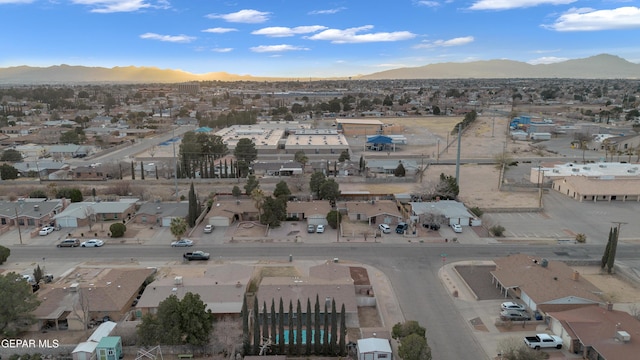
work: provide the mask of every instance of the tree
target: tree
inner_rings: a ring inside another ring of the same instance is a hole
[[[11,272],[4,275],[0,275],[0,299],[2,299],[2,306],[0,306],[0,334],[4,337],[12,337],[29,325],[35,321],[32,312],[39,306],[39,302],[29,283],[23,280],[21,275]]]
[[[6,247],[0,245],[0,265],[1,265],[7,260],[10,255],[10,249]]]
[[[259,188],[254,188],[249,195],[253,201],[255,206],[258,211],[259,215],[259,221],[261,218],[263,210],[263,206],[265,202],[265,197],[266,199],[264,192]]]
[[[320,190],[320,198],[323,199],[328,200],[332,203],[334,203],[340,195],[339,184],[333,179],[328,179],[321,185]]]
[[[532,349],[522,342],[521,338],[512,337],[510,338],[505,338],[499,341],[497,345],[497,350],[503,360],[542,360],[548,358],[548,354],[544,352]]]
[[[284,201],[288,200],[291,193],[287,183],[283,180],[281,180],[281,181],[277,183],[274,191],[273,192],[273,196],[276,198],[281,199],[281,197]]]
[[[68,199],[72,202],[82,202],[83,200],[83,196],[80,190],[76,188],[62,188],[57,191],[56,196],[59,199],[64,198]]]
[[[326,219],[329,225],[333,229],[337,229],[341,221],[341,214],[338,212],[340,211],[332,210],[327,213]]]
[[[341,307],[340,318],[340,327],[339,331],[340,335],[339,345],[339,356],[345,356],[346,354],[346,336],[347,332],[346,321],[346,315],[345,304],[343,303]]]
[[[207,311],[207,305],[201,300],[200,295],[196,293],[187,292],[180,302],[180,312],[181,320],[180,327],[183,337],[185,343],[191,345],[203,346],[209,342],[209,337],[212,330],[212,317],[211,313]]]
[[[288,340],[288,347],[287,354],[290,355],[294,355],[295,353],[295,348],[294,337],[295,331],[293,321],[293,311],[294,313],[292,300],[290,300],[288,316],[288,323],[287,321],[289,328],[288,337],[287,342]]]
[[[60,135],[59,142],[63,144],[74,144],[78,145],[83,141],[84,137],[82,134],[82,136],[77,132],[73,130],[70,130],[65,132]]]
[[[272,298],[271,311],[271,331],[270,335],[271,343],[274,344],[277,337],[277,317],[275,305],[275,299]]]
[[[404,360],[431,360],[431,351],[429,347],[425,338],[417,334],[412,334],[403,338],[398,349],[398,353],[400,357]]]
[[[296,323],[296,332],[295,336],[296,348],[296,353],[299,357],[303,354],[302,343],[303,319],[302,314],[301,303],[299,299],[297,300],[296,315],[297,316]]]
[[[262,338],[267,339],[271,338],[270,337],[269,332],[269,324],[270,326],[268,319],[267,306],[266,302],[263,302],[262,327],[263,325],[262,334]]]
[[[400,162],[394,171],[394,176],[397,177],[403,177],[406,175],[406,171],[405,168],[401,162]]]
[[[343,150],[340,155],[338,161],[339,162],[344,162],[351,159],[350,158],[349,150]]]
[[[17,169],[12,166],[8,164],[2,164],[0,167],[0,178],[3,180],[8,180],[17,179],[19,173]]]
[[[172,218],[170,225],[170,231],[172,235],[177,239],[175,240],[180,240],[187,230],[187,223],[185,219],[181,217],[174,217],[176,218]]]
[[[613,232],[610,250],[608,255],[607,266],[607,271],[610,275],[613,271],[617,247],[618,239],[618,232],[617,228],[613,228]]]
[[[436,186],[435,190],[434,197],[438,197],[442,199],[454,200],[458,195],[459,193],[459,188],[455,177],[450,175],[446,175],[442,172],[440,175],[440,182]]]
[[[337,315],[336,308],[335,299],[332,299],[331,308],[331,317],[330,315],[331,329],[329,342],[330,354],[332,356],[336,356],[338,352],[337,343],[338,332],[337,321]]]
[[[240,197],[242,193],[240,189],[237,185],[234,185],[233,189],[232,190],[232,196],[236,198],[236,199],[240,198]]]
[[[294,160],[299,163],[302,164],[303,168],[305,167],[309,159],[308,158],[304,152],[305,151],[299,150],[295,153],[294,158]]]
[[[320,189],[322,185],[325,181],[326,177],[324,173],[320,171],[315,171],[311,176],[310,180],[310,184],[309,186],[311,191],[315,192],[317,197],[320,198]]]
[[[23,160],[22,154],[18,151],[14,149],[8,149],[4,151],[3,150],[1,157],[0,156],[0,161],[7,162],[22,162]]]
[[[189,227],[194,227],[197,219],[199,215],[199,206],[195,192],[193,182],[191,184],[188,196],[188,213],[187,220]]]
[[[606,245],[604,253],[601,259],[601,269],[603,269],[606,267],[609,257],[613,235],[613,227],[611,227],[609,233],[607,245]]]
[[[366,164],[365,163],[364,157],[361,154],[359,161],[359,170],[361,173],[364,172]]]
[[[426,334],[426,329],[420,325],[417,321],[410,320],[403,323],[399,323],[395,324],[392,328],[392,339],[400,340],[405,337],[411,334],[416,334],[424,338]]]
[[[306,334],[305,343],[306,343],[305,354],[306,356],[310,356],[312,353],[312,340],[313,342],[312,335],[312,319],[311,304],[309,296],[307,299],[306,314],[306,328],[307,330],[305,336]]]
[[[123,237],[126,231],[126,227],[124,224],[120,223],[114,223],[110,225],[109,229],[112,238],[116,238]]]
[[[247,138],[240,138],[234,150],[234,155],[238,161],[243,161],[248,164],[252,163],[257,157],[257,151],[255,145],[251,139]]]
[[[261,210],[260,222],[265,225],[267,224],[271,227],[279,227],[282,221],[286,220],[286,201],[282,199],[275,199],[270,196],[265,198],[261,206]]]
[[[259,310],[258,301],[257,297],[254,298],[253,315],[253,319],[254,321],[253,326],[253,355],[259,355],[260,351],[261,340],[260,327],[260,318],[259,320],[260,315]]]
[[[259,182],[254,175],[249,175],[247,179],[247,181],[244,187],[246,195],[251,195],[254,190],[260,188],[260,186]]]
[[[242,337],[243,351],[245,356],[249,354],[251,349],[250,345],[249,334],[249,316],[247,302],[247,297],[246,294],[243,298],[242,311],[241,309],[242,315],[242,325],[243,333]]]
[[[279,354],[285,354],[285,350],[284,327],[284,308],[282,296],[279,301],[279,310],[278,333],[278,348]]]
[[[315,355],[320,355],[321,351],[321,347],[320,326],[320,318],[321,314],[320,311],[319,296],[320,295],[316,294],[316,299],[314,307],[314,341],[313,339],[314,345],[314,351]]]
[[[29,198],[48,198],[48,197],[45,191],[41,189],[38,189],[34,190],[29,193]]]
[[[35,283],[38,284],[40,283],[44,276],[43,270],[40,268],[39,263],[35,269],[34,268],[33,276]]]

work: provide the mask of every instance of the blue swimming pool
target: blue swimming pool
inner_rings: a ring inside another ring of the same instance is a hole
[[[285,328],[284,333],[284,340],[285,344],[289,344],[289,330]],[[301,332],[302,339],[302,344],[306,344],[306,340],[307,330],[302,329]],[[315,330],[311,330],[312,343],[313,343],[315,332]],[[324,330],[320,330],[320,334],[321,342],[324,334]],[[295,330],[293,334],[294,338],[294,343],[297,343],[296,334]],[[279,341],[279,336],[276,336],[276,338],[275,342],[278,343]],[[331,338],[330,333],[328,337],[329,339]]]

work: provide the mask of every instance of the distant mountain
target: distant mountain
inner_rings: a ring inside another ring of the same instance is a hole
[[[417,67],[394,69],[362,76],[358,79],[370,80],[399,79],[437,79],[460,78],[569,78],[592,79],[635,79],[640,78],[640,64],[632,63],[620,57],[607,54],[601,54],[596,56],[580,59],[571,60],[550,64],[533,65],[522,62],[507,60],[495,60],[460,63],[440,63]]]
[[[490,78],[570,78],[593,79],[640,79],[640,64],[635,64],[617,56],[602,54],[588,58],[565,61],[551,64],[532,65],[522,62],[507,60],[495,60],[460,63],[440,63],[417,67],[395,69],[366,75],[353,76],[352,79],[371,80],[420,79]],[[291,80],[295,78],[257,77],[249,75],[238,75],[221,72],[214,72],[203,74],[195,74],[179,70],[163,69],[152,67],[117,67],[111,68],[59,65],[48,67],[34,67],[24,66],[0,68],[0,84],[110,83],[177,83],[191,81],[278,81]],[[337,78],[326,78],[317,80],[332,80]]]

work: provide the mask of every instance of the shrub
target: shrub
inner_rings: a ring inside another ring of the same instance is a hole
[[[492,234],[497,237],[502,237],[504,234],[505,229],[503,226],[499,225],[494,225],[489,229]]]
[[[119,223],[115,223],[111,225],[109,229],[111,233],[111,237],[116,238],[123,237],[125,232],[126,232],[126,226],[123,224]]]
[[[578,233],[575,238],[576,242],[581,243],[585,243],[587,238],[585,234],[583,233]]]
[[[10,249],[3,246],[0,246],[0,265],[4,263],[8,258],[10,254]]]
[[[470,208],[470,212],[474,214],[475,216],[480,217],[483,215],[483,211],[478,207],[477,206],[475,207]]]

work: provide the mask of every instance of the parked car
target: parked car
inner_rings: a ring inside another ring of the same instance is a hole
[[[541,333],[534,336],[526,336],[524,339],[525,344],[529,347],[538,350],[542,348],[552,348],[561,349],[563,345],[562,338],[558,337],[558,336]]]
[[[399,234],[404,234],[405,231],[408,230],[408,224],[404,222],[400,222],[396,227],[395,231]]]
[[[384,224],[379,224],[379,226],[378,227],[381,232],[387,234],[391,233],[391,227],[389,225],[382,223]]]
[[[325,225],[319,224],[321,225],[317,225],[316,229],[316,233],[323,233],[325,229],[324,226]]]
[[[501,309],[504,310],[517,310],[521,311],[525,310],[525,306],[524,305],[513,302],[503,302],[501,305]]]
[[[104,245],[104,241],[103,241],[99,239],[91,239],[81,243],[81,247],[100,247]]]
[[[46,226],[40,229],[39,233],[40,236],[45,236],[51,233],[55,230],[55,228],[50,226]]]
[[[212,233],[213,229],[214,229],[213,225],[206,225],[204,228],[204,233]]]
[[[500,318],[503,320],[520,321],[531,320],[531,316],[526,312],[517,310],[504,310],[500,312]]]
[[[307,232],[310,233],[315,233],[316,230],[315,225],[311,224],[310,223],[307,227]]]
[[[63,239],[58,245],[57,243],[57,247],[77,247],[81,245],[80,241],[77,239]]]
[[[451,226],[454,232],[457,233],[462,233],[462,226],[459,224],[452,224]]]
[[[181,239],[171,243],[171,246],[174,247],[188,247],[193,246],[193,241],[189,239]]]

